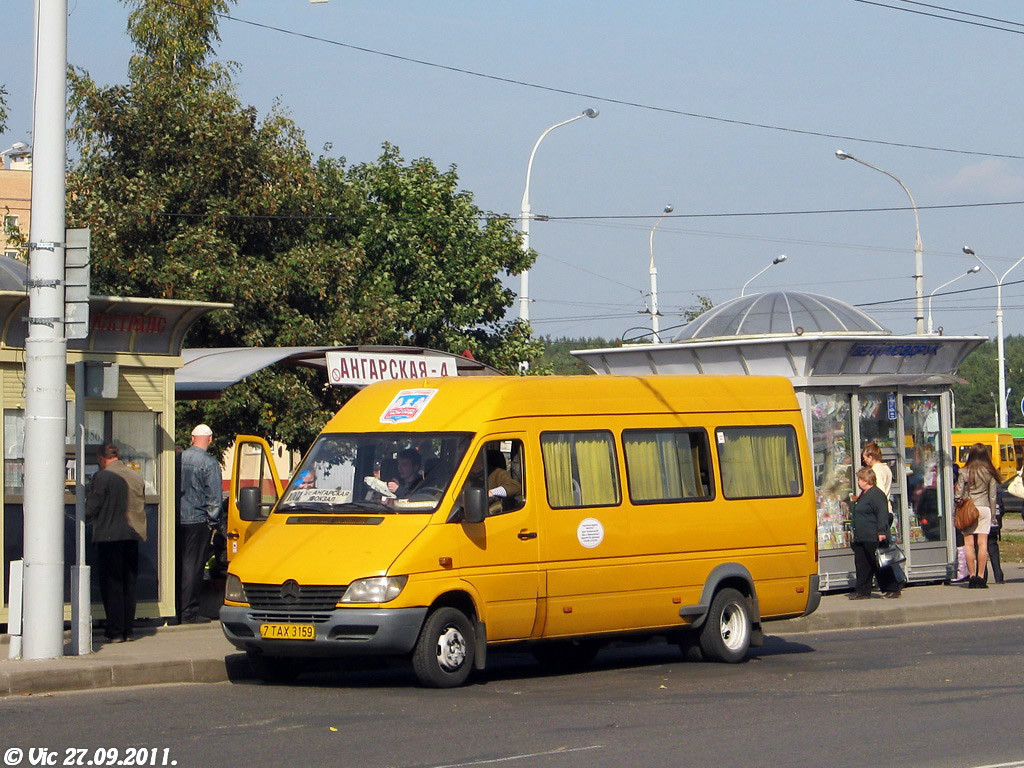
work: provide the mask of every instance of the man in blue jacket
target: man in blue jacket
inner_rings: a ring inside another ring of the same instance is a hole
[[[179,617],[181,624],[207,623],[211,620],[200,613],[200,602],[203,584],[203,572],[208,556],[211,532],[219,523],[222,500],[222,479],[219,463],[208,451],[214,434],[207,424],[201,424],[193,428],[190,447],[182,453],[179,495],[180,504],[178,538],[180,590]]]

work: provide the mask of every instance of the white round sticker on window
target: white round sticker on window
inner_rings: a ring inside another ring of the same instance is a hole
[[[602,524],[597,520],[593,518],[588,518],[581,521],[577,529],[577,537],[580,544],[586,548],[594,548],[602,543],[604,536],[604,530]]]

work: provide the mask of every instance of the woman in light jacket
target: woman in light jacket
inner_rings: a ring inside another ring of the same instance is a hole
[[[861,456],[863,465],[871,468],[876,478],[876,486],[885,495],[889,514],[893,514],[890,498],[890,494],[893,478],[892,472],[888,464],[883,461],[881,451],[876,442],[870,441],[864,445]]]
[[[969,577],[968,588],[987,588],[986,573],[988,562],[988,537],[993,515],[996,509],[998,486],[998,473],[993,464],[987,447],[981,443],[976,443],[969,448],[966,462],[960,473],[954,495],[956,499],[970,498],[978,509],[979,517],[975,524],[962,530],[965,542]]]

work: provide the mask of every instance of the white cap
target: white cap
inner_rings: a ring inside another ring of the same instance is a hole
[[[213,431],[209,426],[205,424],[198,424],[192,431],[191,436],[213,436]]]

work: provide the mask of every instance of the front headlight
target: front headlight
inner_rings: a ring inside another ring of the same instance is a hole
[[[224,600],[233,602],[242,603],[247,602],[242,583],[238,577],[233,574],[229,573],[226,578]]]
[[[351,603],[384,603],[392,600],[399,595],[407,582],[409,576],[395,576],[391,577],[374,577],[356,580],[349,585],[340,602]]]

